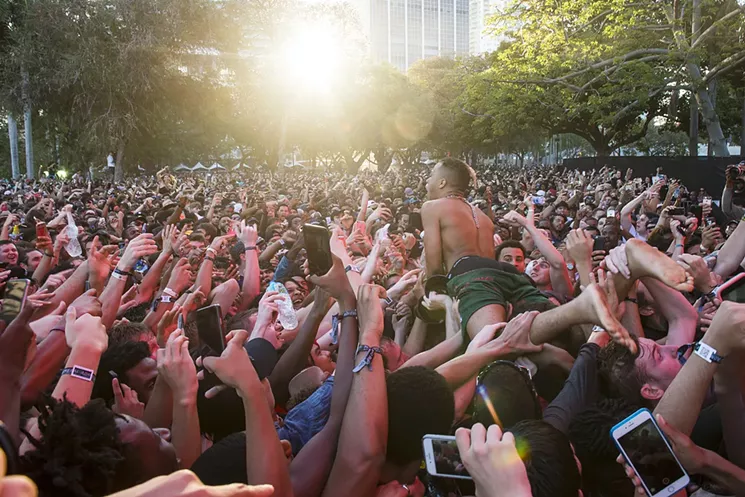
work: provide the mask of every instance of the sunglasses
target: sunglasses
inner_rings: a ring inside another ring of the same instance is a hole
[[[681,365],[685,365],[687,360],[686,356],[691,349],[695,346],[697,342],[693,342],[685,344],[678,347],[676,354],[677,358]]]

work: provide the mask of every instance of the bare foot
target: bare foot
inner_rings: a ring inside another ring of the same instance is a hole
[[[632,353],[636,353],[636,343],[630,337],[628,332],[614,315],[613,311],[610,307],[604,290],[598,284],[591,284],[585,289],[577,300],[583,299],[584,308],[592,323],[602,327],[611,337],[615,341],[627,347]]]
[[[644,242],[637,240],[630,240],[625,244],[628,263],[633,278],[638,278],[647,276],[655,278],[672,288],[676,290],[689,292],[693,290],[693,277],[689,274],[683,268],[662,252]]]

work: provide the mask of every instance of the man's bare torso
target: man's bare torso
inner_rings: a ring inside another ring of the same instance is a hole
[[[432,205],[427,211],[436,217],[439,223],[442,261],[445,267],[445,272],[449,272],[457,260],[465,256],[479,256],[489,258],[494,258],[493,231],[493,224],[489,217],[478,208],[472,209],[470,205],[461,198],[442,198],[427,202]],[[478,222],[478,229],[474,220],[474,214]]]

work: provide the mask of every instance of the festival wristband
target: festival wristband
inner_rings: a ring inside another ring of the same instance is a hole
[[[63,375],[69,375],[76,378],[90,382],[94,382],[96,377],[96,376],[93,370],[81,366],[75,365],[70,368],[64,368],[61,373]]]
[[[724,358],[718,354],[716,350],[708,345],[701,341],[695,344],[694,349],[694,353],[700,357],[704,360],[709,363],[715,363],[720,364]]]

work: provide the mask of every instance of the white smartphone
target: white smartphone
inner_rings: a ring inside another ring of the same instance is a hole
[[[607,212],[607,217],[615,217],[616,213],[617,212],[613,209],[608,209]]]
[[[461,460],[458,448],[454,436],[438,435],[427,434],[422,439],[427,472],[433,476],[461,479],[472,479],[465,468]]]
[[[640,409],[618,424],[611,429],[611,435],[625,459],[635,472],[641,481],[649,497],[658,497],[669,496],[686,487],[691,480],[677,458],[650,411],[646,409]]]

